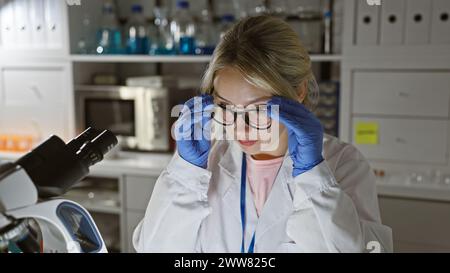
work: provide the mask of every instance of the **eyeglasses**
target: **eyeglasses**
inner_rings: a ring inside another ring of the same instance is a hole
[[[213,120],[220,124],[224,126],[230,126],[235,124],[238,115],[243,115],[245,123],[249,126],[258,130],[266,130],[270,128],[272,124],[272,120],[268,114],[268,105],[251,105],[246,107],[242,110],[237,110],[238,107],[231,105],[227,105],[220,103],[222,104],[215,104],[214,111],[212,115]]]

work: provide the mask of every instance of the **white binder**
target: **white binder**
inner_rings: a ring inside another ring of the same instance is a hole
[[[385,45],[399,45],[403,44],[404,40],[405,13],[405,0],[390,0],[388,1],[383,1],[381,7],[382,7],[381,18],[381,33],[380,44]]]
[[[46,43],[46,47],[50,49],[57,49],[62,47],[62,40],[63,42],[62,33],[62,29],[63,25],[62,18],[63,6],[61,6],[65,4],[65,1],[57,0],[45,0],[45,13],[46,35],[47,39]]]
[[[432,1],[416,0],[408,0],[406,3],[407,7],[406,12],[406,18],[405,43],[411,45],[428,44],[430,40],[431,15]]]
[[[356,41],[357,46],[377,45],[379,41],[379,26],[380,6],[372,5],[373,6],[368,5],[366,1],[357,1]]]
[[[26,0],[14,0],[14,19],[15,17],[14,27],[16,30],[16,47],[21,48],[26,48],[30,47],[31,41],[31,28],[28,13],[29,12],[28,1]]]
[[[31,37],[33,47],[38,48],[44,48],[46,43],[46,30],[45,19],[44,0],[29,0],[30,14]]]
[[[450,0],[433,0],[433,7],[431,29],[431,42],[434,44],[450,44]]]
[[[1,42],[2,47],[6,48],[10,48],[16,46],[16,32],[14,20],[14,5],[13,0],[3,0],[2,7],[0,10]]]

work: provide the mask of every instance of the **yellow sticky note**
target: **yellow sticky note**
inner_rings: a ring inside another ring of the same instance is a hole
[[[379,134],[378,128],[379,129],[378,123],[372,122],[358,122],[355,127],[355,143],[357,144],[374,145],[378,144]]]

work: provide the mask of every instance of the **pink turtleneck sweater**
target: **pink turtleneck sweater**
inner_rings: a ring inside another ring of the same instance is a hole
[[[254,201],[258,217],[259,217],[262,211],[264,205],[268,197],[274,183],[275,179],[283,161],[284,157],[277,158],[268,160],[254,160],[251,156],[247,155],[247,180],[249,181],[250,189],[254,197]]]

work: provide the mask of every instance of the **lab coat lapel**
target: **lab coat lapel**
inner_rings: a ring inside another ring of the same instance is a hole
[[[288,184],[292,177],[292,161],[288,153],[287,153],[281,166],[272,188],[260,216],[256,233],[256,242],[267,233],[267,231],[281,221],[286,219],[287,214],[291,213],[293,207],[292,202],[292,197],[288,188]]]
[[[240,223],[241,222],[239,205],[240,203],[240,179],[241,173],[242,151],[238,146],[233,143],[233,141],[230,141],[229,146],[223,156],[220,160],[218,164],[221,170],[219,186],[219,191],[222,197],[223,202],[229,209],[229,213],[232,214],[234,219]]]

